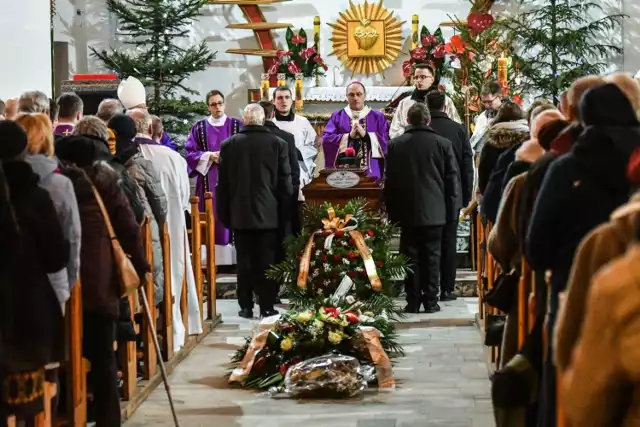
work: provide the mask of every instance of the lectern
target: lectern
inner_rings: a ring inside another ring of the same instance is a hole
[[[320,204],[327,202],[336,205],[343,205],[353,199],[362,198],[366,199],[370,208],[374,210],[380,209],[382,205],[382,190],[376,179],[365,175],[365,169],[357,168],[338,168],[334,169],[325,169],[321,171],[319,176],[315,178],[306,186],[302,189],[307,204]]]

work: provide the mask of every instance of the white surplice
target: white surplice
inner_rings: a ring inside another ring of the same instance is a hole
[[[404,134],[405,129],[408,124],[407,119],[407,114],[411,106],[412,106],[417,102],[409,96],[401,100],[395,112],[390,126],[389,133],[390,138],[395,138]],[[450,119],[455,121],[458,123],[463,123],[452,100],[449,96],[445,96],[445,106],[444,111]]]
[[[190,253],[185,216],[185,211],[190,211],[190,186],[186,160],[178,153],[165,146],[159,145],[140,144],[140,150],[144,157],[152,162],[160,177],[162,187],[167,196],[168,207],[167,218],[169,229],[171,265],[171,288],[174,301],[172,313],[173,321],[174,351],[178,351],[185,344],[186,332],[182,320],[181,306],[180,301],[183,280],[186,272],[188,321],[188,335],[199,334],[203,332],[200,314],[200,310]]]
[[[303,201],[302,188],[312,180],[315,167],[315,160],[318,154],[318,150],[315,144],[317,135],[315,130],[306,117],[295,115],[294,120],[290,121],[281,121],[275,120],[274,123],[281,129],[294,135],[296,145],[302,156],[303,160],[299,161],[300,167],[300,184],[299,201]]]

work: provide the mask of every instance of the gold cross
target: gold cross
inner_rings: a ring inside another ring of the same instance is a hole
[[[62,133],[66,136],[68,136],[71,132],[67,129]]]

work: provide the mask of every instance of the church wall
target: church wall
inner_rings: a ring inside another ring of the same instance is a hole
[[[2,8],[0,16],[0,99],[18,96],[25,91],[40,89],[51,96],[51,49],[49,0],[20,0]]]
[[[208,70],[193,75],[187,84],[202,94],[213,88],[221,89],[228,97],[228,112],[236,116],[246,103],[247,89],[259,87],[263,61],[259,57],[230,54],[224,52],[230,48],[258,48],[252,31],[224,28],[231,23],[245,23],[245,19],[238,5],[209,5],[203,11],[203,16],[193,28],[187,43],[207,40],[210,49],[218,54]],[[94,46],[98,48],[122,47],[116,39],[116,22],[105,9],[105,0],[71,0],[57,0],[59,13],[56,18],[55,41],[69,41],[71,73],[102,72],[101,64],[87,53],[87,46]],[[294,29],[303,27],[310,37],[313,33],[313,16],[320,15],[322,24],[321,43],[321,53],[329,67],[326,78],[321,79],[321,86],[344,86],[351,78],[351,73],[342,66],[336,57],[327,56],[331,50],[331,29],[326,23],[336,21],[338,12],[348,8],[348,0],[294,0],[261,7],[267,22],[286,22],[292,24]],[[415,0],[385,0],[384,5],[405,22],[403,30],[405,41],[403,51],[408,53],[411,15],[417,13],[420,17],[420,25],[426,25],[431,30],[435,29],[441,21],[447,21],[454,16],[464,17],[468,14],[469,4],[468,0],[447,0],[415,2]],[[624,60],[613,61],[612,70],[623,66],[626,71],[635,73],[640,67],[640,4],[634,0],[607,0],[612,8],[620,8],[621,1],[625,12],[631,16],[623,28],[624,36],[619,38],[624,39],[625,53]],[[408,58],[401,56],[392,67],[386,71],[384,76],[354,76],[366,85],[398,85],[402,83],[401,63]],[[510,0],[506,2],[497,2],[494,8],[512,10],[517,0]],[[276,44],[284,45],[284,30],[276,30]],[[452,35],[452,30],[445,29],[445,37]],[[75,14],[78,9],[83,12],[79,15]]]

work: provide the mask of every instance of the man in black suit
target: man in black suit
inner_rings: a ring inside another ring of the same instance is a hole
[[[450,119],[444,111],[446,98],[443,92],[435,90],[426,95],[431,117],[431,127],[439,135],[449,140],[452,144],[458,170],[458,178],[460,183],[459,194],[455,208],[458,213],[462,207],[467,206],[470,201],[473,188],[473,156],[467,133],[464,126]],[[457,214],[453,220],[444,225],[442,239],[440,273],[440,301],[453,301],[457,298],[453,294],[455,284],[457,263],[456,257],[457,251],[457,233],[459,216]]]
[[[265,120],[264,109],[258,104],[250,104],[245,108],[243,116],[244,127],[240,132],[224,141],[221,146],[216,192],[217,212],[218,217],[227,228],[233,230],[237,255],[237,286],[241,317],[253,318],[253,293],[254,287],[259,298],[260,315],[264,317],[277,314],[273,307],[277,292],[277,285],[265,277],[266,270],[275,263],[279,223],[279,206],[291,198],[292,194],[291,174],[287,144],[284,140],[272,133],[264,126]]]
[[[412,260],[413,272],[408,274],[405,280],[405,287],[407,303],[405,311],[409,313],[418,313],[422,304],[428,314],[441,310],[438,304],[438,287],[440,263],[442,228],[459,214],[456,210],[458,181],[458,173],[452,143],[447,139],[438,135],[429,125],[431,118],[427,106],[421,103],[415,103],[408,111],[407,118],[409,125],[403,135],[391,140],[388,146],[386,162],[384,193],[389,219],[401,226],[400,252]]]

